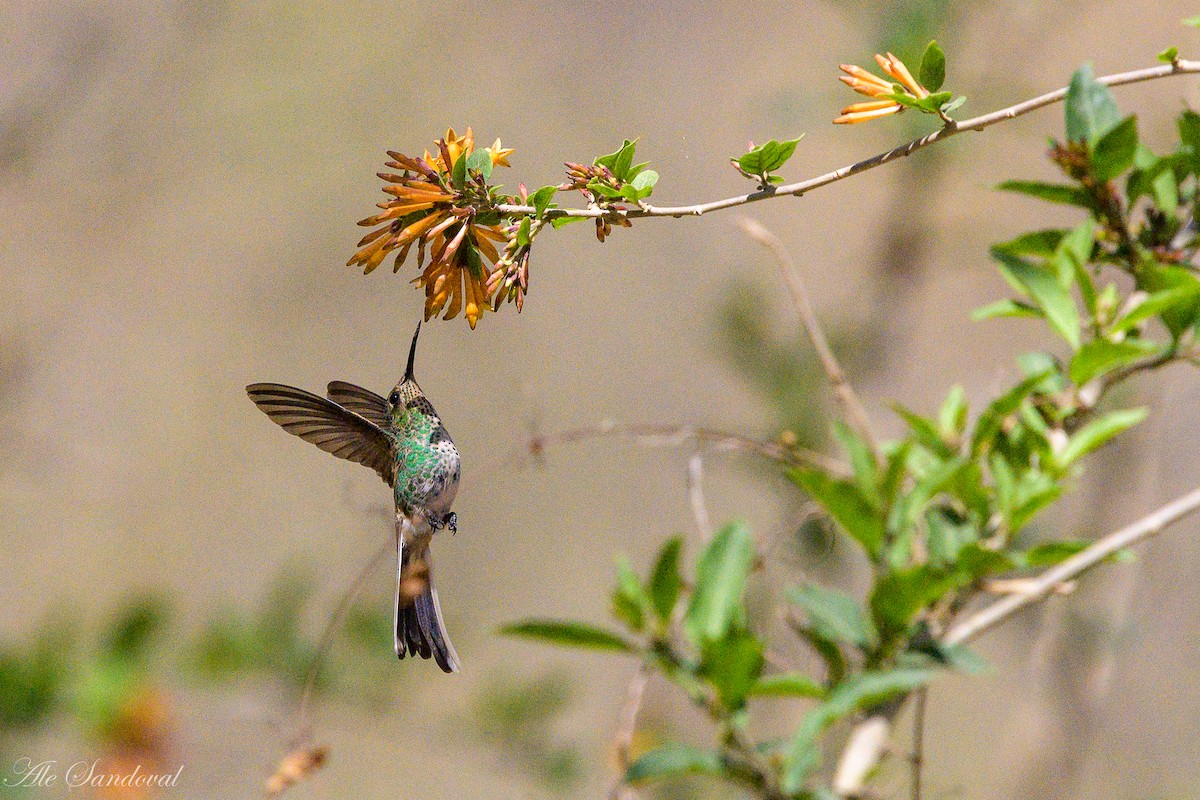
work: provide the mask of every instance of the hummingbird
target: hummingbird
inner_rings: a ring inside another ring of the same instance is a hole
[[[290,386],[261,382],[245,387],[250,399],[279,426],[333,455],[374,469],[393,489],[396,517],[397,584],[394,620],[394,649],[399,660],[409,656],[433,657],[440,668],[447,673],[459,671],[459,659],[446,632],[433,577],[429,551],[433,534],[444,528],[457,532],[457,516],[451,509],[461,477],[461,458],[441,419],[414,378],[414,361],[420,329],[419,322],[410,347],[405,375],[386,399],[364,388],[337,380],[327,385],[327,398]]]

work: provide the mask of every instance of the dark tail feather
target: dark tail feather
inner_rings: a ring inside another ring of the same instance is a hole
[[[433,579],[430,553],[426,550],[424,557],[427,572],[425,589],[411,600],[405,598],[398,583],[396,598],[395,623],[395,651],[400,660],[409,655],[435,659],[439,667],[446,673],[459,672],[459,660],[446,632]],[[404,579],[404,570],[408,564],[410,551],[402,549],[399,560],[401,583]]]

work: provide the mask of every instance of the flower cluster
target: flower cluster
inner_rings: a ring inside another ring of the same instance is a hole
[[[493,270],[485,266],[485,261],[495,264],[501,259],[495,243],[508,241],[494,209],[498,199],[487,180],[494,166],[509,166],[507,159],[513,149],[503,148],[500,140],[476,154],[473,133],[470,128],[460,137],[452,128],[436,144],[436,153],[425,152],[420,159],[389,150],[387,166],[402,173],[377,173],[388,184],[382,190],[394,199],[376,204],[382,211],[357,223],[362,227],[381,226],[361,239],[358,250],[347,265],[363,265],[365,274],[375,270],[392,251],[397,251],[393,271],[398,271],[415,243],[420,274],[413,282],[426,290],[425,319],[445,311],[444,319],[452,319],[462,311],[473,329],[489,303],[488,279]],[[429,264],[424,264],[427,250],[431,257]]]
[[[839,79],[859,93],[877,99],[853,104],[841,110],[841,115],[832,121],[836,124],[854,124],[898,113],[904,109],[905,105],[891,98],[895,95],[906,93],[917,99],[924,99],[931,93],[915,79],[903,62],[891,53],[885,55],[876,54],[875,59],[884,72],[896,82],[890,82],[856,65],[840,65],[840,69],[847,74]]]
[[[599,163],[590,166],[573,162],[566,162],[568,181],[558,187],[562,191],[579,190],[589,205],[600,206],[611,205],[612,200],[622,198],[621,191],[624,182],[606,165]],[[597,239],[602,243],[611,232],[613,221],[623,227],[631,227],[630,221],[622,217],[618,217],[613,220],[598,216],[595,220]]]

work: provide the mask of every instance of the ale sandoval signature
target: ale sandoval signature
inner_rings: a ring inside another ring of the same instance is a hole
[[[183,764],[173,773],[160,773],[145,771],[138,764],[132,772],[106,773],[100,767],[100,760],[83,760],[74,762],[62,770],[57,760],[44,760],[36,763],[30,757],[22,757],[13,764],[13,776],[6,776],[2,784],[8,787],[65,787],[71,789],[81,788],[124,787],[175,787],[183,770]]]

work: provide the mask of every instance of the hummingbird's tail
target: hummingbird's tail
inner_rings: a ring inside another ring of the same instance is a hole
[[[459,659],[446,633],[437,593],[434,587],[430,553],[428,547],[419,557],[409,548],[404,547],[402,536],[397,536],[399,577],[396,596],[394,645],[396,654],[401,660],[407,655],[433,658],[445,673],[459,672]]]

